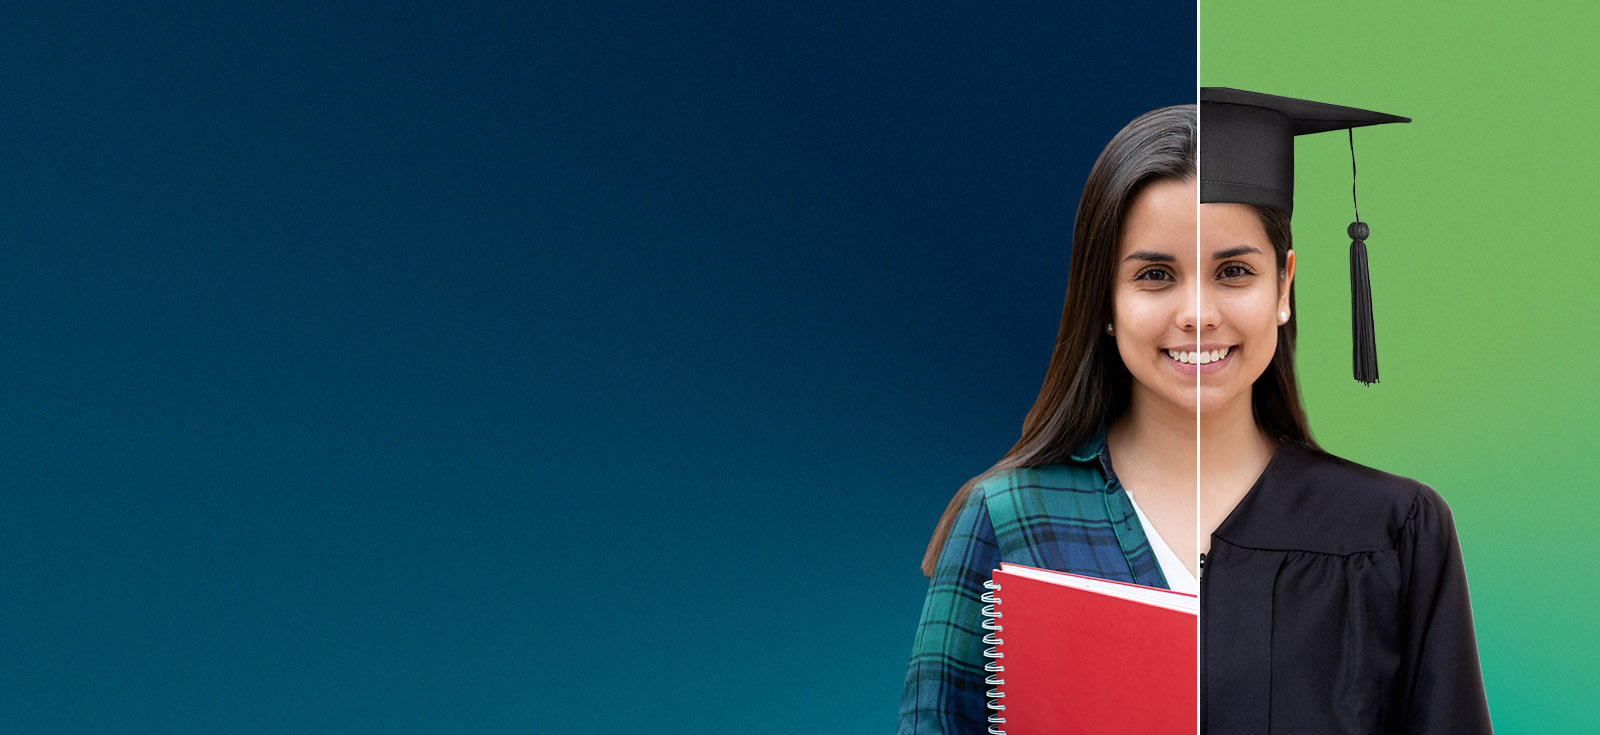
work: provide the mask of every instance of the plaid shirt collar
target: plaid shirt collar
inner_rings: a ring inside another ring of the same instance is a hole
[[[1083,464],[1096,463],[1108,480],[1115,477],[1111,464],[1110,452],[1107,447],[1105,425],[1101,424],[1090,437],[1081,442],[1069,455],[1070,460]],[[1116,483],[1108,482],[1106,488],[1109,492]]]

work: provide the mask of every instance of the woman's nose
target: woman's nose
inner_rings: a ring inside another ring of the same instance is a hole
[[[1203,290],[1192,284],[1183,293],[1184,302],[1179,308],[1176,321],[1179,328],[1185,331],[1203,331],[1215,329],[1220,325],[1220,311],[1212,298],[1208,299]]]

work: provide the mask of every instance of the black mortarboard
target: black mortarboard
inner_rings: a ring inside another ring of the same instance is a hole
[[[1359,109],[1222,87],[1204,87],[1200,95],[1200,199],[1202,203],[1238,203],[1273,206],[1291,215],[1293,204],[1293,142],[1294,136],[1380,124],[1411,122],[1408,118]],[[1354,367],[1356,379],[1367,384],[1378,382],[1365,242],[1369,230],[1357,212],[1356,221],[1350,225],[1353,334],[1355,344]],[[1353,136],[1351,132],[1352,172],[1354,176]]]

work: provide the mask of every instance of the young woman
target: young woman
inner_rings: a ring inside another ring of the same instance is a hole
[[[1230,89],[1202,89],[1200,257],[1225,277],[1202,282],[1198,340],[1225,356],[1200,368],[1201,459],[1200,518],[1206,555],[1201,598],[1202,732],[1232,735],[1348,733],[1486,733],[1490,730],[1461,559],[1449,510],[1438,494],[1422,483],[1356,465],[1320,451],[1312,441],[1301,404],[1293,365],[1295,256],[1290,244],[1293,136],[1408,120],[1373,112]],[[1362,314],[1366,224],[1351,225],[1357,338],[1370,333],[1370,311]],[[1376,368],[1357,347],[1357,376],[1376,380]]]
[[[1056,344],[1039,397],[1025,419],[1021,438],[992,468],[965,485],[950,502],[927,549],[922,569],[931,579],[904,686],[899,721],[899,733],[982,733],[987,727],[980,597],[992,571],[1003,561],[1164,588],[1196,590],[1196,421],[1199,318],[1195,278],[1176,279],[1176,274],[1196,270],[1196,107],[1191,105],[1155,110],[1132,121],[1109,142],[1090,172],[1077,210],[1066,298]]]

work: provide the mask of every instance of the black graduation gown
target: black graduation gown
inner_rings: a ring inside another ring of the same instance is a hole
[[[1472,735],[1491,732],[1457,535],[1448,507],[1436,492],[1420,482],[1367,468],[1285,440],[1281,443],[1258,481],[1213,534],[1201,580],[1202,732],[1212,735],[1391,733]]]

